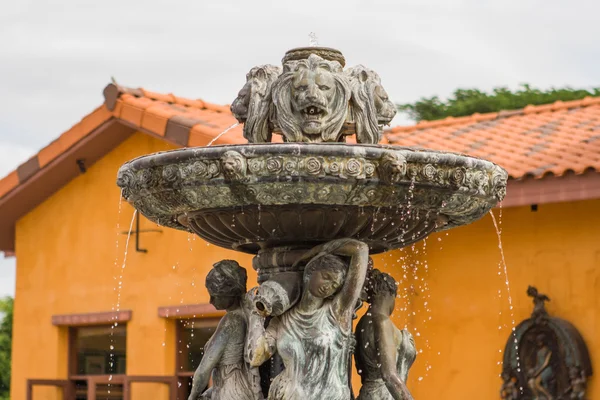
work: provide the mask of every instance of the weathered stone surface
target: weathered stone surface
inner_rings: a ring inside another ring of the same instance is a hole
[[[484,215],[505,196],[507,174],[503,169],[490,162],[460,155],[387,146],[290,143],[286,144],[244,145],[177,150],[139,158],[124,165],[119,171],[118,184],[123,190],[123,196],[147,217],[159,224],[196,233],[211,243],[255,254],[261,247],[283,246],[301,238],[305,243],[314,244],[342,237],[355,237],[369,244],[373,253],[401,247],[421,239],[431,232],[471,223]]]
[[[345,60],[340,51],[334,49],[318,47],[291,49],[282,60],[283,68],[271,65],[265,65],[252,68],[247,75],[247,81],[232,104],[231,109],[238,121],[244,124],[244,135],[250,143],[271,143],[273,131],[282,134],[284,142],[345,142],[345,135],[356,134],[357,143],[374,144],[380,142],[383,126],[388,125],[396,114],[395,105],[390,101],[377,73],[361,65],[344,70]]]

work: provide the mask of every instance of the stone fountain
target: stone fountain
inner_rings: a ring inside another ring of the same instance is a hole
[[[465,225],[478,220],[504,198],[508,174],[491,162],[463,155],[379,144],[384,128],[395,116],[395,108],[382,86],[378,74],[362,65],[346,68],[343,53],[331,48],[311,47],[287,51],[281,66],[265,65],[254,67],[230,109],[241,124],[248,144],[180,149],[141,157],[125,163],[118,172],[118,182],[124,198],[149,219],[161,225],[194,233],[214,245],[255,255],[252,266],[258,273],[259,286],[246,293],[245,270],[232,261],[218,262],[206,281],[214,306],[228,311],[206,349],[215,348],[214,357],[205,355],[194,380],[192,398],[231,399],[351,399],[349,360],[355,346],[364,384],[358,399],[411,399],[404,382],[414,356],[414,342],[407,332],[397,330],[389,321],[396,289],[391,277],[374,269],[368,255],[405,247],[435,232]],[[376,315],[378,309],[388,315],[365,324],[382,326],[356,337],[351,333],[352,318],[362,299],[368,302]],[[361,342],[369,333],[379,347],[374,355],[362,350]],[[212,370],[214,387],[200,395]],[[374,360],[382,353],[390,358]],[[283,143],[271,142],[278,135]]]

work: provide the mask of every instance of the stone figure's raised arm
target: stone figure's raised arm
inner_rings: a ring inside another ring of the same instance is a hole
[[[264,321],[265,319],[257,314],[254,314],[250,317],[249,324],[250,329],[247,338],[247,355],[249,363],[253,367],[257,367],[261,365],[272,357],[276,350],[276,334],[279,321],[277,317],[273,318],[266,329],[264,327]]]
[[[352,322],[352,317],[356,303],[359,298],[365,279],[368,267],[369,249],[365,243],[355,239],[347,238],[342,239],[337,239],[315,247],[303,255],[297,263],[308,261],[323,254],[331,254],[339,256],[351,257],[350,263],[345,280],[341,288],[334,297],[334,301],[333,310],[336,314],[339,322],[346,330],[350,327]]]
[[[212,372],[219,362],[228,343],[232,330],[239,329],[239,321],[226,314],[219,324],[215,332],[205,347],[205,352],[199,365],[194,374],[191,393],[188,400],[194,400],[199,399],[203,389],[207,386]]]
[[[369,248],[365,243],[352,239],[342,239],[327,243],[337,246],[333,251],[337,255],[352,257],[349,266],[345,281],[342,287],[334,299],[334,305],[333,309],[338,315],[339,321],[345,329],[352,324],[352,317],[356,303],[359,298],[365,279],[368,267]]]
[[[392,323],[389,319],[377,315],[373,317],[374,338],[378,348],[378,353],[381,375],[384,382],[390,393],[395,400],[413,400],[413,399],[405,384],[402,380],[397,370],[396,357],[397,353],[396,349],[396,345],[394,341],[394,327]]]

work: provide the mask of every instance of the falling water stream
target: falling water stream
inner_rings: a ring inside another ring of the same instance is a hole
[[[488,211],[491,216],[496,232],[498,239],[498,247],[500,252],[501,258],[501,263],[503,270],[508,299],[511,321],[511,330],[514,340],[515,349],[517,356],[516,355],[517,367],[517,371],[520,372],[520,359],[518,353],[518,342],[515,331],[516,327],[516,323],[514,317],[514,310],[511,292],[510,285],[505,257],[503,247],[501,234],[502,232],[494,214],[492,210]],[[500,212],[499,216],[502,217],[502,210],[500,207]],[[523,389],[522,386],[520,389],[522,394]]]
[[[127,260],[129,242],[133,228],[133,225],[138,211],[134,209],[127,236],[122,265],[121,263],[120,273],[118,279],[117,285],[114,289],[117,293],[117,300],[116,304],[112,310],[118,313],[120,311],[121,293],[124,272]],[[114,328],[118,326],[118,322],[114,322],[111,326],[110,339],[110,344],[109,365],[112,371],[115,360],[115,354],[113,353],[114,347]],[[109,376],[109,381],[112,381],[113,376],[111,372]],[[115,262],[116,267],[118,264],[118,253]],[[117,253],[119,246],[119,241],[117,238]],[[119,205],[119,213],[120,215],[121,203],[121,199]],[[110,382],[108,385],[108,393],[110,393]],[[118,220],[117,225],[117,229],[119,229],[120,223]],[[122,199],[122,192],[121,197]]]
[[[208,147],[210,146],[220,138],[228,132],[233,129],[239,125],[237,122],[235,123],[226,129],[216,136],[208,143],[206,147]]]

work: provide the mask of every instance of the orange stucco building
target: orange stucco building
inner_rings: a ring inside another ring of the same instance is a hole
[[[219,248],[189,234],[160,227],[134,215],[132,207],[122,201],[114,179],[121,164],[140,155],[187,146],[203,146],[235,121],[226,107],[109,84],[105,92],[105,103],[0,182],[0,250],[15,253],[17,264],[11,399],[105,399],[185,399],[191,373],[200,356],[196,348],[209,336],[220,315],[209,305],[204,280],[213,263],[225,258],[236,259],[249,270],[248,288],[257,282],[250,256]],[[414,334],[420,352],[409,376],[409,387],[416,399],[499,399],[502,351],[514,324],[530,316],[532,305],[524,290],[533,284],[552,299],[547,309],[552,314],[569,320],[579,329],[588,346],[595,370],[600,368],[600,336],[596,334],[600,316],[600,206],[600,142],[595,126],[600,126],[600,98],[579,101],[534,107],[502,114],[489,114],[432,122],[388,131],[385,139],[394,144],[445,149],[487,158],[507,168],[511,176],[503,209],[496,209],[509,285],[506,281],[497,232],[489,215],[473,225],[434,235],[408,249],[375,256],[376,267],[391,273],[400,282],[401,292],[394,317],[399,327],[406,325]],[[244,143],[239,127],[214,144]],[[600,385],[590,379],[589,398],[600,398]]]

